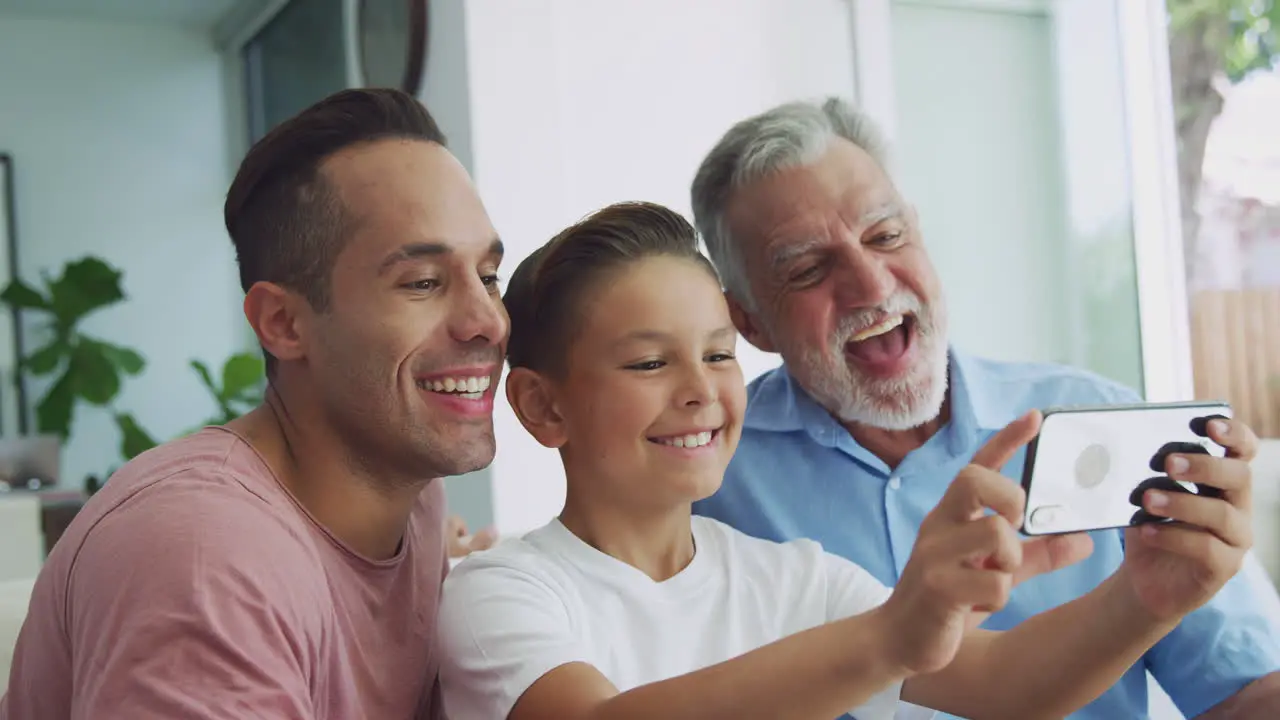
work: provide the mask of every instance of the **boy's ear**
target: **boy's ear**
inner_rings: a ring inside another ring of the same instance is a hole
[[[506,392],[509,403],[523,426],[543,446],[558,450],[567,440],[563,421],[555,404],[553,389],[549,381],[538,373],[527,368],[513,368],[508,374],[506,380]]]
[[[752,345],[762,351],[768,353],[776,352],[772,342],[759,323],[730,293],[726,292],[725,296],[729,309],[732,322],[742,336]]]

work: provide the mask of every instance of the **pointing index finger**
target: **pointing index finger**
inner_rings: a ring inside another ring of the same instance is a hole
[[[1038,410],[1032,410],[1011,423],[991,437],[974,456],[971,463],[998,472],[1017,452],[1038,434],[1043,417]]]

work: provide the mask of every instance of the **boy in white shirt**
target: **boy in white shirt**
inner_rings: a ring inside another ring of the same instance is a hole
[[[1001,633],[976,629],[986,613],[1002,606],[1014,582],[1080,560],[1092,547],[1085,535],[1021,541],[1015,530],[1024,500],[1021,489],[996,471],[1039,430],[1038,413],[1022,418],[991,439],[924,522],[902,579],[891,592],[859,567],[806,540],[780,544],[749,537],[711,519],[691,516],[691,502],[715,493],[741,433],[746,389],[733,353],[737,336],[714,271],[697,249],[695,232],[680,215],[652,204],[626,203],[606,208],[565,231],[519,265],[504,300],[512,319],[507,396],[524,426],[541,444],[561,451],[568,493],[562,514],[545,527],[466,558],[446,579],[439,620],[444,704],[451,720],[642,718],[832,718],[848,712],[863,720],[891,719],[900,700],[966,717],[1062,717],[1098,696],[1187,613],[1207,601],[1238,568],[1240,558],[1225,548],[1206,553],[1190,542],[1158,563],[1128,563],[1090,594]],[[1216,538],[1210,513],[1196,505],[1197,532]],[[1230,498],[1249,491],[1247,472],[1240,487],[1223,488]],[[1165,583],[1166,576],[1194,576],[1197,582]]]

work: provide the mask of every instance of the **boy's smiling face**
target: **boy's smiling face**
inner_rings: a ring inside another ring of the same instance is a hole
[[[718,282],[704,268],[687,259],[660,256],[633,262],[601,279],[586,296],[579,325],[568,349],[565,378],[552,384],[560,424],[560,445],[569,474],[588,480],[580,491],[609,494],[614,499],[652,508],[698,500],[716,492],[739,439],[746,400],[743,376],[735,356],[737,336]]]

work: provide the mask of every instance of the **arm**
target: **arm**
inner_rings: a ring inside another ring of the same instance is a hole
[[[107,515],[89,535],[75,563],[70,583],[68,609],[76,682],[74,717],[140,720],[183,717],[226,719],[249,717],[303,719],[314,717],[309,682],[320,609],[312,582],[303,576],[308,560],[295,539],[250,498],[225,495],[218,489],[187,492],[152,488]]]
[[[620,693],[592,666],[580,662],[562,666],[539,678],[520,699],[510,716],[511,720],[548,720],[565,718],[625,720],[661,717],[673,720],[735,720],[744,716],[779,718],[832,718],[864,702],[884,687],[900,680],[905,672],[889,665],[885,619],[874,611],[859,616],[813,628],[716,665]]]
[[[442,661],[441,674],[445,713],[451,717],[573,720],[599,718],[738,718],[749,715],[783,718],[829,718],[838,716],[901,677],[887,662],[885,622],[873,613],[799,633],[730,661],[621,693],[592,665],[592,655],[580,642],[568,603],[551,582],[525,567],[508,566],[483,555],[467,559],[450,573],[443,593],[439,624]]]
[[[1280,617],[1275,588],[1256,558],[1250,555],[1239,575],[1232,579],[1210,603],[1187,616],[1169,636],[1159,642],[1147,656],[1147,667],[1185,715],[1210,720],[1229,720],[1233,718],[1280,717]]]
[[[1113,685],[1141,656],[1177,623],[1156,619],[1135,600],[1122,577],[1112,576],[1094,591],[1074,601],[1038,615],[1005,632],[973,630],[966,637],[953,663],[937,673],[913,677],[905,682],[902,699],[966,718],[1061,718],[1091,702]]]
[[[1280,671],[1276,671],[1250,683],[1237,693],[1201,715],[1194,716],[1199,720],[1234,720],[1240,718],[1250,718],[1275,717],[1280,716]]]
[[[1248,464],[1256,441],[1250,429],[1239,422],[1218,420],[1207,424],[1210,437],[1228,450],[1226,459],[1201,455],[1169,457],[1165,470],[1172,478],[1219,489],[1221,496],[1145,491],[1142,505],[1147,512],[1176,522],[1125,529],[1125,562],[1114,575],[1085,597],[1031,619],[957,660],[956,667],[946,669],[958,679],[923,681],[933,700],[970,708],[965,714],[1002,717],[1017,711],[1016,696],[1055,717],[1075,709],[1101,694],[1152,646],[1182,623],[1193,625],[1200,621],[1192,613],[1213,601],[1242,567],[1252,540],[1251,515],[1252,482]],[[1205,647],[1185,647],[1186,653],[1171,662],[1202,671],[1185,679],[1196,686],[1217,673],[1202,667]],[[969,683],[982,683],[984,678],[999,679],[997,687],[987,686],[984,696],[963,692]],[[1274,646],[1274,638],[1248,633],[1244,645],[1260,640]]]

